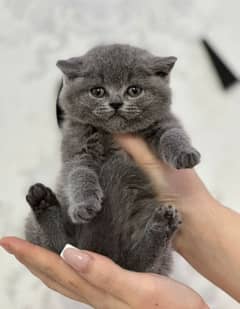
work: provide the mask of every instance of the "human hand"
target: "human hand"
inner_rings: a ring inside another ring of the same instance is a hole
[[[157,158],[142,139],[136,136],[126,134],[124,135],[116,135],[115,138],[118,143],[130,154],[139,166],[146,174],[149,178],[155,190],[157,198],[162,202],[168,202],[177,208],[180,212],[183,219],[183,223],[180,229],[173,239],[174,248],[193,265],[202,272],[202,265],[196,264],[195,259],[195,255],[202,252],[200,245],[199,236],[203,234],[203,227],[205,226],[206,218],[214,217],[215,214],[213,205],[217,204],[215,200],[208,191],[203,183],[198,176],[194,169],[186,169],[178,170],[166,164]],[[190,252],[190,256],[186,255],[186,252]]]
[[[49,288],[77,301],[83,302],[92,306],[97,309],[154,309],[158,308],[169,309],[204,309],[208,308],[199,295],[198,295],[191,289],[169,278],[153,274],[145,273],[138,273],[125,270],[120,267],[107,258],[95,253],[67,247],[62,254],[63,259],[54,253],[20,239],[11,237],[0,240],[0,245],[12,254]]]
[[[212,198],[204,185],[193,169],[186,169],[178,170],[157,159],[157,158],[149,148],[145,142],[139,137],[126,134],[124,135],[116,135],[115,138],[118,143],[131,155],[136,162],[145,172],[151,181],[158,197],[162,201],[167,200],[173,202],[177,208],[180,208],[192,201],[197,201],[205,199]]]

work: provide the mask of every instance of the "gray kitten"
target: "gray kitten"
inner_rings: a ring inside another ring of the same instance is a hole
[[[169,74],[176,61],[175,57],[157,57],[142,49],[126,45],[117,45],[95,47],[81,57],[58,61],[57,65],[63,73],[63,86],[59,98],[59,103],[65,115],[65,119],[62,131],[62,167],[57,186],[56,195],[48,188],[41,184],[36,184],[30,188],[27,198],[32,210],[26,224],[26,238],[33,243],[40,245],[59,253],[67,242],[77,247],[94,251],[109,257],[124,268],[137,271],[150,271],[165,275],[169,273],[171,262],[171,240],[180,223],[180,216],[175,208],[156,199],[148,180],[127,154],[114,142],[113,134],[129,132],[143,136],[157,156],[175,168],[191,168],[199,162],[200,154],[192,146],[189,139],[178,120],[171,114],[171,92],[169,86]]]

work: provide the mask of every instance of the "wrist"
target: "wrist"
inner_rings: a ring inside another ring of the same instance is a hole
[[[176,251],[184,257],[190,253],[194,254],[198,252],[202,248],[197,248],[198,244],[202,243],[202,239],[206,239],[210,237],[209,232],[214,238],[215,232],[219,228],[218,224],[215,219],[216,218],[215,213],[217,212],[217,208],[221,206],[210,194],[205,192],[204,194],[197,195],[192,198],[182,200],[178,205],[178,208],[182,216],[182,220],[183,222],[179,230],[176,234],[173,240],[173,246]]]

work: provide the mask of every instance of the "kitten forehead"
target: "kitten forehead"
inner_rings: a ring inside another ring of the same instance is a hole
[[[89,74],[97,75],[101,78],[106,82],[119,83],[130,79],[134,71],[139,74],[140,72],[145,73],[141,66],[144,61],[147,57],[151,57],[151,54],[145,50],[127,45],[113,44],[115,45],[99,46],[94,48],[89,51],[83,58],[85,63],[88,68]]]
[[[99,79],[104,83],[121,86],[131,81],[132,78],[139,79],[154,75],[156,76],[165,77],[165,82],[169,81],[168,77],[177,59],[176,57],[157,57],[145,50],[134,46],[119,44],[113,44],[111,45],[105,45],[94,47],[83,56],[71,58],[67,60],[60,60],[56,63],[59,68],[67,78],[67,80],[72,80],[77,77],[82,77],[94,79]]]
[[[149,52],[143,49],[136,47],[128,45],[118,44],[114,44],[110,45],[107,45],[97,46],[93,48],[86,53],[86,56],[101,57],[106,58],[104,57],[119,58],[124,59],[131,62],[140,57],[148,56],[152,55]]]

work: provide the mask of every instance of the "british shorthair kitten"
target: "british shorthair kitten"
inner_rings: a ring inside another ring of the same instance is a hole
[[[180,223],[180,215],[173,206],[157,200],[147,178],[128,155],[115,143],[113,137],[114,133],[133,133],[143,137],[158,157],[176,169],[191,168],[200,162],[200,154],[191,144],[190,140],[179,122],[171,112],[171,93],[169,85],[169,75],[176,61],[176,57],[157,57],[145,50],[127,45],[114,44],[96,47],[82,56],[58,61],[57,65],[63,74],[63,86],[59,96],[59,104],[64,113],[64,121],[62,131],[62,166],[55,193],[42,184],[34,184],[28,192],[27,200],[32,209],[25,226],[26,238],[31,242],[59,253],[67,243],[83,249],[94,251],[107,256],[126,269],[144,272],[149,271],[165,275],[169,274],[171,263],[171,240]]]

